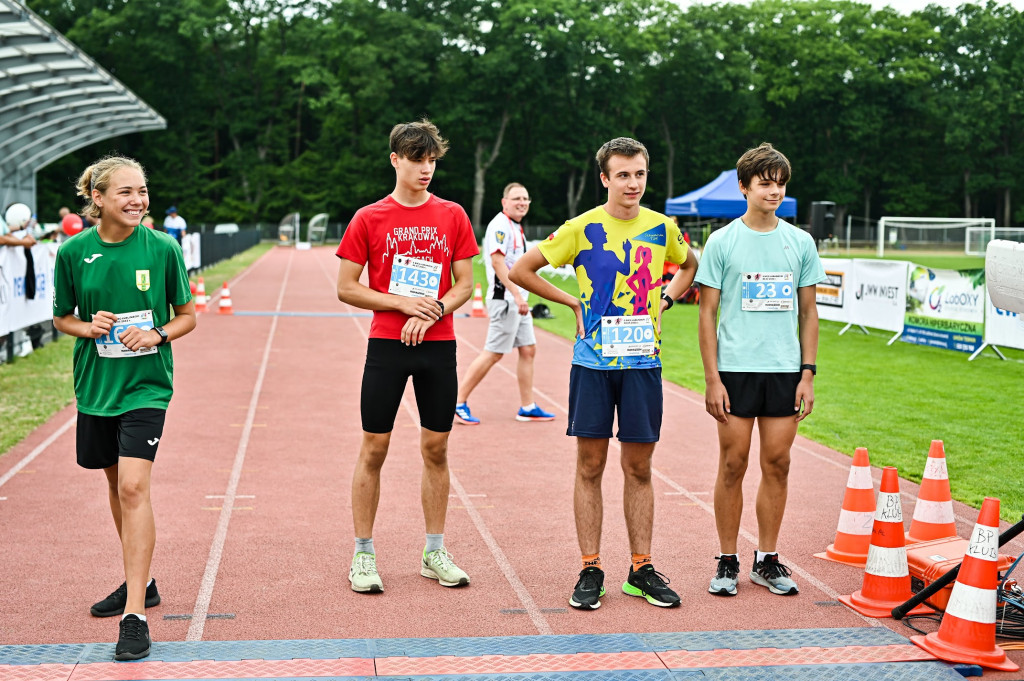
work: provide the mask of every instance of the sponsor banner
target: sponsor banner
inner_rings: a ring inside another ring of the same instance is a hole
[[[904,329],[907,289],[907,277],[911,263],[904,261],[895,261],[856,259],[853,262],[853,284],[849,289],[852,293],[850,304],[850,322],[857,325],[890,331],[897,333]]]
[[[25,248],[20,246],[11,247],[5,246],[0,247],[0,335],[5,335],[15,330],[52,319],[52,303],[54,272],[57,243],[37,243],[31,250],[35,272],[35,298],[27,299],[26,265]]]
[[[1024,315],[999,308],[994,305],[986,290],[986,313],[985,318],[984,341],[989,344],[997,346],[1024,349]]]
[[[984,270],[943,270],[914,265],[911,270],[907,288],[905,324],[902,339],[906,342],[966,352],[974,352],[981,344],[984,331],[985,307]]]
[[[850,322],[850,314],[849,295],[853,285],[852,278],[853,260],[847,259],[822,258],[821,262],[825,270],[826,280],[816,285],[816,300],[819,319],[842,322]]]

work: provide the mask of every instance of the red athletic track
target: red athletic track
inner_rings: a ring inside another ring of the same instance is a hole
[[[455,426],[449,445],[452,485],[445,544],[474,581],[466,589],[446,589],[418,575],[423,540],[417,424],[411,390],[396,423],[374,536],[385,593],[377,595],[354,594],[346,581],[353,544],[349,498],[352,467],[360,441],[359,390],[369,317],[313,316],[356,312],[335,298],[336,259],[330,247],[303,251],[276,247],[232,283],[233,315],[201,314],[196,332],[174,344],[177,386],[153,475],[158,538],[153,568],[164,603],[148,612],[155,640],[215,640],[434,637],[879,626],[910,635],[902,623],[868,621],[834,601],[861,587],[861,570],[811,558],[833,540],[851,459],[799,437],[794,452],[788,509],[779,547],[803,592],[797,597],[777,597],[741,578],[739,596],[719,599],[705,592],[718,549],[711,506],[717,456],[715,422],[704,412],[703,397],[667,382],[662,440],[655,455],[656,512],[653,560],[684,599],[681,609],[662,610],[620,593],[629,558],[622,512],[621,477],[614,440],[606,475],[603,550],[608,592],[599,611],[579,613],[566,605],[580,561],[572,515],[574,442],[564,434],[571,344],[539,330],[535,385],[540,405],[559,414],[554,423],[518,423],[513,356],[496,366],[470,398],[472,409],[484,422],[478,427]],[[92,618],[87,608],[123,580],[119,547],[109,515],[103,476],[74,464],[74,408],[69,406],[0,460],[0,575],[0,644],[106,642],[116,637],[116,621]],[[740,553],[745,576],[757,536],[753,502],[759,475],[754,451],[747,479]],[[457,318],[460,375],[482,346],[487,319]],[[977,512],[956,502],[959,533],[968,537]],[[918,486],[901,480],[908,526]],[[921,467],[930,441],[942,432],[921,432]],[[697,352],[697,348],[676,349],[669,338],[665,352]],[[1024,665],[1024,653],[1012,652],[1012,659]],[[291,315],[246,315],[277,310]],[[1020,552],[1020,541],[1002,551]]]

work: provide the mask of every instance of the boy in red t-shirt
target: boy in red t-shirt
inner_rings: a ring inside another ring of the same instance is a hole
[[[362,443],[352,481],[352,504],[355,535],[355,551],[349,577],[354,592],[379,593],[384,588],[377,571],[372,532],[380,494],[380,471],[387,455],[393,427],[408,379],[412,377],[421,427],[420,439],[423,462],[422,500],[426,529],[426,542],[419,573],[449,587],[469,585],[469,576],[455,564],[442,542],[450,482],[447,460],[447,440],[453,424],[457,393],[456,344],[451,314],[470,298],[473,280],[472,259],[479,251],[469,218],[460,205],[439,198],[427,191],[437,162],[449,148],[434,124],[424,121],[395,125],[390,134],[390,161],[396,172],[396,187],[388,197],[355,212],[336,253],[341,260],[338,281],[338,296],[341,301],[373,312],[361,390]],[[364,267],[368,268],[369,287],[359,282]]]

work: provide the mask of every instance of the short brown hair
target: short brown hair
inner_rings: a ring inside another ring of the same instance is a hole
[[[649,167],[649,154],[645,146],[637,140],[626,137],[618,137],[607,142],[601,146],[596,155],[596,160],[600,170],[606,177],[608,173],[607,164],[610,157],[617,155],[632,158],[638,155],[642,155]]]
[[[87,217],[100,218],[101,214],[100,208],[93,202],[92,191],[94,188],[104,194],[109,187],[112,173],[122,167],[129,167],[141,172],[144,182],[146,182],[146,175],[144,169],[138,161],[127,157],[113,155],[102,158],[86,168],[79,178],[76,184],[77,194],[85,198],[86,204],[81,214]]]
[[[413,160],[417,160],[429,158],[440,159],[445,155],[449,147],[448,141],[441,136],[437,127],[426,118],[416,122],[396,124],[391,131],[389,141],[391,151],[401,157]]]
[[[522,184],[517,182],[511,182],[504,187],[502,198],[508,198],[509,195],[514,188],[523,188],[525,191],[526,187]]]
[[[749,188],[752,180],[757,177],[773,180],[783,185],[787,184],[791,176],[791,168],[790,163],[784,154],[777,150],[769,142],[764,142],[759,146],[744,153],[737,162],[737,175],[740,183],[745,187]]]

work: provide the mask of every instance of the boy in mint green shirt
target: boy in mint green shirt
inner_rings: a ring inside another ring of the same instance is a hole
[[[784,197],[791,170],[788,159],[767,142],[745,153],[737,163],[739,185],[748,202],[745,214],[708,238],[695,280],[700,285],[699,342],[705,373],[707,410],[718,422],[720,455],[714,502],[721,553],[709,590],[713,595],[736,595],[739,568],[737,542],[743,504],[742,483],[747,466],[754,422],[758,425],[762,479],[757,493],[758,545],[749,579],[781,596],[799,593],[788,568],[779,561],[776,546],[786,503],[790,452],[799,424],[813,410],[818,334],[815,287],[825,276],[812,236],[774,215]]]

